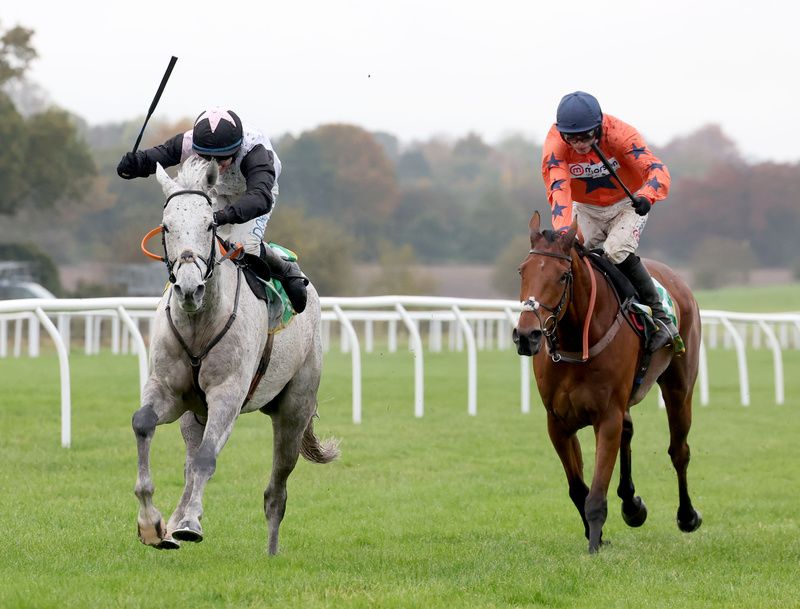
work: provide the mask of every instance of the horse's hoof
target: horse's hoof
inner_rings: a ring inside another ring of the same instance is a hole
[[[602,536],[595,545],[590,540],[588,548],[589,554],[592,555],[598,553],[602,547],[611,545],[611,542],[602,538]]]
[[[166,527],[163,519],[154,525],[150,524],[143,524],[137,521],[138,536],[141,542],[146,545],[157,547],[163,542],[165,535]]]
[[[175,550],[180,549],[181,545],[180,541],[173,538],[169,535],[161,541],[161,543],[154,547],[158,549],[163,550]]]
[[[697,511],[693,511],[692,517],[686,521],[681,520],[680,516],[677,517],[677,524],[679,528],[682,532],[689,533],[696,531],[700,527],[702,523],[702,515]]]
[[[172,537],[180,541],[193,542],[201,542],[203,539],[203,535],[202,531],[198,525],[189,521],[182,521],[172,533]]]
[[[635,528],[643,525],[647,518],[647,508],[643,500],[639,496],[635,496],[630,502],[623,502],[621,510],[623,519],[628,526]]]

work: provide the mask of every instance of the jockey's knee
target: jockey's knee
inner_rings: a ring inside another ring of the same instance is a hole
[[[636,255],[635,251],[625,248],[615,247],[614,244],[607,241],[605,245],[605,255],[613,264],[618,265],[630,257]]]
[[[259,256],[261,252],[261,240],[248,238],[242,244],[246,253],[255,255]]]

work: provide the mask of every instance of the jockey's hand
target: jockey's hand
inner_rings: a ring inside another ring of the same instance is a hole
[[[220,226],[225,225],[231,223],[226,210],[225,208],[213,212],[213,220],[216,226]]]
[[[141,170],[142,170],[139,156],[133,152],[128,152],[124,154],[117,167],[117,172],[120,177],[124,179],[133,179],[137,177],[144,177]]]
[[[645,197],[640,195],[635,197],[632,203],[632,205],[637,215],[644,216],[648,214],[652,206],[651,202]]]

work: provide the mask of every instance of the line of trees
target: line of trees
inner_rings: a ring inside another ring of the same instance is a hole
[[[550,217],[540,174],[541,144],[515,134],[491,145],[473,133],[452,141],[439,138],[407,143],[388,133],[371,133],[355,125],[327,124],[297,135],[269,133],[283,162],[280,197],[267,236],[299,251],[303,264],[323,294],[367,292],[353,270],[355,263],[375,263],[382,271],[371,279],[372,290],[416,292],[432,288],[429,279],[407,270],[424,262],[497,263],[496,284],[510,295],[517,291],[515,267],[527,249],[527,220],[535,209]],[[19,86],[31,61],[36,57],[29,30],[13,27],[0,38],[0,214],[31,228],[31,232],[6,231],[0,242],[32,242],[63,263],[90,260],[109,262],[141,262],[137,244],[145,230],[160,223],[162,193],[154,180],[122,181],[116,177],[115,165],[134,139],[142,120],[138,116],[125,123],[93,126],[50,105],[34,112],[35,88]],[[706,269],[703,281],[713,284],[725,276],[718,271],[734,264],[745,271],[755,266],[796,266],[800,257],[794,245],[800,224],[800,164],[748,163],[718,126],[710,125],[655,149],[670,168],[674,180],[670,199],[655,206],[642,241],[642,253],[676,264]],[[173,123],[150,122],[144,145],[154,145],[191,126],[189,118]]]

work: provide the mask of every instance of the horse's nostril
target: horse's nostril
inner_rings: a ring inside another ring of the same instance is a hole
[[[176,294],[176,296],[181,297],[182,295],[182,289],[178,284],[174,284],[174,286],[173,288]]]
[[[205,290],[205,286],[201,284],[197,288],[195,292],[195,299],[198,300],[202,298],[204,294]]]

